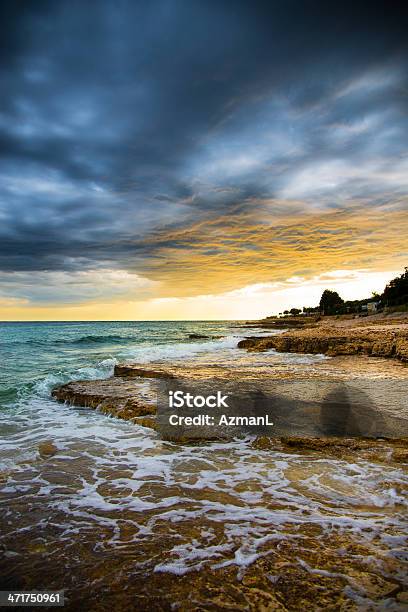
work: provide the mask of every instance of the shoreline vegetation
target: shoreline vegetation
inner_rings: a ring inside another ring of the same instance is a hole
[[[287,318],[290,315],[295,316],[302,313],[305,316],[337,315],[354,314],[362,316],[366,316],[371,313],[382,312],[389,314],[395,312],[408,312],[408,267],[405,267],[404,272],[399,276],[394,278],[386,285],[382,293],[373,292],[369,298],[358,300],[344,300],[337,292],[327,288],[323,292],[318,306],[298,308],[292,308],[283,312],[278,316]],[[267,319],[273,319],[276,317],[267,317]]]

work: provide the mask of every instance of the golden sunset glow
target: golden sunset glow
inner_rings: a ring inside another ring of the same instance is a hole
[[[301,307],[310,304],[318,304],[323,289],[329,287],[339,292],[346,299],[361,299],[371,295],[372,291],[381,292],[387,282],[397,275],[397,271],[380,272],[336,270],[310,279],[298,277],[292,277],[283,282],[253,284],[239,289],[215,295],[210,294],[185,297],[153,298],[145,301],[131,300],[120,300],[109,303],[88,303],[69,307],[56,305],[34,308],[16,302],[0,305],[3,320],[47,321],[58,320],[66,321],[101,320],[189,320],[242,319],[261,318],[279,312],[297,305]]]
[[[34,305],[26,298],[0,298],[0,318],[4,320],[163,320],[256,318],[276,313],[294,306],[316,305],[324,288],[337,289],[347,299],[361,299],[383,289],[384,285],[402,269],[406,258],[403,248],[408,234],[408,215],[397,206],[384,205],[368,213],[359,203],[347,210],[306,212],[300,203],[271,202],[257,211],[258,219],[250,212],[229,217],[220,216],[171,231],[161,230],[146,238],[146,243],[155,253],[144,265],[144,276],[118,271],[96,271],[78,275],[49,277],[44,273],[42,283],[60,283],[61,288],[67,280],[65,301],[69,301],[69,286],[101,287],[99,299],[77,300],[68,304],[53,303]],[[104,292],[111,292],[113,299],[103,300]]]

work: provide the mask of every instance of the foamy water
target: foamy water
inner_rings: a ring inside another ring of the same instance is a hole
[[[387,537],[383,530],[385,526],[403,527],[407,501],[398,491],[398,486],[407,482],[402,470],[363,462],[352,464],[338,460],[318,459],[301,455],[253,450],[248,439],[224,444],[215,443],[196,446],[181,446],[161,441],[155,432],[100,415],[85,409],[75,409],[49,401],[36,399],[30,404],[36,415],[23,406],[19,409],[2,451],[3,470],[9,471],[8,483],[2,489],[2,508],[17,495],[20,500],[41,505],[41,499],[51,508],[62,512],[75,525],[60,524],[66,534],[76,533],[97,523],[106,524],[107,516],[99,517],[99,512],[113,514],[108,518],[113,528],[112,537],[103,544],[108,547],[121,541],[114,522],[124,515],[135,528],[135,542],[138,532],[154,534],[156,523],[163,520],[173,523],[204,518],[210,523],[224,523],[226,540],[221,551],[212,546],[206,551],[208,533],[187,548],[174,548],[174,560],[157,566],[155,570],[181,572],[226,555],[227,561],[241,566],[238,542],[254,552],[267,536],[274,540],[282,525],[299,525],[313,521],[325,529],[346,528],[365,538]],[[45,460],[38,457],[38,444],[51,439],[58,449],[56,455]],[[99,492],[109,474],[109,492]],[[52,482],[55,473],[65,474],[61,483]],[[354,507],[365,508],[356,519]],[[216,498],[217,494],[229,496],[228,502]],[[153,494],[149,485],[157,485],[157,495]],[[14,515],[16,534],[19,517]],[[272,513],[268,507],[271,502],[275,506]]]
[[[361,555],[359,562],[368,568],[374,559],[380,573],[387,578],[391,565],[394,578],[405,581],[403,566],[406,529],[408,479],[402,468],[359,460],[354,463],[304,454],[254,450],[251,439],[183,446],[162,441],[155,432],[84,409],[78,409],[54,402],[49,396],[53,386],[71,379],[109,377],[116,361],[133,359],[138,362],[188,360],[194,363],[221,362],[268,365],[274,362],[308,368],[319,363],[323,356],[278,355],[274,352],[258,355],[235,351],[238,335],[226,328],[222,338],[207,341],[159,342],[118,348],[94,363],[72,367],[73,362],[61,360],[67,366],[58,372],[58,363],[45,375],[20,389],[15,400],[4,405],[0,415],[1,442],[0,455],[2,482],[0,504],[2,527],[0,541],[7,564],[6,574],[13,576],[30,572],[40,580],[45,571],[58,573],[77,556],[85,563],[87,551],[114,559],[132,557],[132,571],[181,575],[207,568],[219,569],[233,567],[240,579],[253,563],[287,543],[298,549],[297,563],[309,572],[320,571],[318,567],[310,567],[304,557],[305,550],[316,546],[316,529],[320,539],[345,534],[371,549],[372,559]],[[347,579],[350,598],[365,605],[371,601],[363,586],[358,586],[350,575]],[[38,445],[50,440],[58,449],[54,456],[40,457]],[[89,576],[84,570],[81,578],[84,589]],[[77,550],[80,541],[85,551]]]

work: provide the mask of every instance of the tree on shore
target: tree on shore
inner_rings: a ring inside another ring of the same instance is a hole
[[[408,267],[405,267],[405,272],[398,277],[393,279],[387,284],[381,297],[383,303],[387,306],[396,306],[401,305],[408,304]]]
[[[317,314],[319,314],[320,310],[319,311],[319,306],[312,307],[308,307],[304,306],[303,308],[303,312],[308,315]]]
[[[319,306],[321,312],[325,315],[336,314],[336,312],[344,303],[344,301],[337,292],[326,289],[323,293],[321,297]]]
[[[301,310],[302,309],[296,308],[291,308],[290,313],[292,316],[296,316],[300,314]]]
[[[408,265],[401,275],[391,280],[386,286],[382,294],[373,291],[370,298],[344,301],[336,291],[325,289],[320,300],[319,306],[313,307],[303,307],[303,314],[308,315],[319,315],[319,313],[326,315],[351,314],[368,313],[367,305],[376,301],[380,312],[384,307],[394,307],[392,308],[404,307],[403,310],[408,307]],[[295,316],[301,313],[301,309],[293,308],[279,314],[287,316],[290,315]]]

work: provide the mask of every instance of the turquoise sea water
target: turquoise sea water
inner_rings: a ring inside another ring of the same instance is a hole
[[[191,333],[213,336],[232,335],[230,322],[36,322],[34,323],[0,323],[0,408],[10,407],[18,398],[47,394],[53,385],[76,379],[104,378],[109,375],[116,361],[133,360],[149,361],[154,358],[165,359],[173,356],[192,355],[213,349],[214,343],[188,339]],[[237,340],[231,340],[235,345]]]

